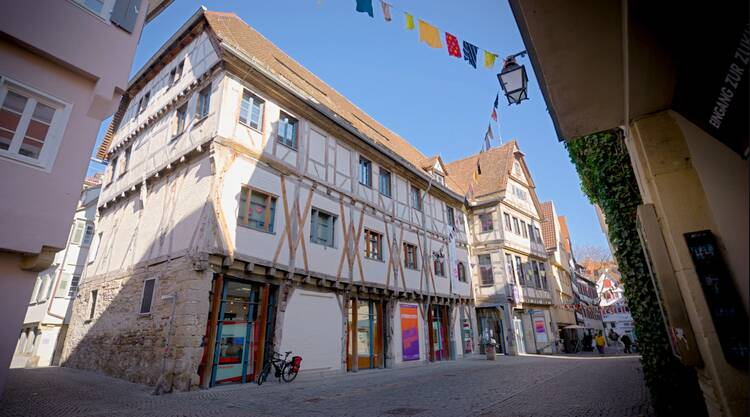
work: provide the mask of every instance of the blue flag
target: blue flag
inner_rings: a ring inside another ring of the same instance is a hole
[[[496,96],[494,103],[494,108],[496,109],[498,108],[499,100],[499,92]]]
[[[370,17],[374,17],[373,7],[372,4],[372,0],[356,0],[356,11],[358,12],[367,13]]]
[[[476,70],[477,64],[477,54],[478,50],[477,46],[463,40],[463,49],[464,59],[467,60]]]

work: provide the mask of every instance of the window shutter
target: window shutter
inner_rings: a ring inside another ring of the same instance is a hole
[[[131,34],[135,28],[135,24],[139,13],[139,4],[141,0],[116,0],[110,19],[112,23],[120,27]]]

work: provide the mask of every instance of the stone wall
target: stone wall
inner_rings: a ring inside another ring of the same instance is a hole
[[[199,382],[198,368],[203,353],[202,338],[205,333],[209,309],[212,273],[208,271],[195,271],[191,258],[182,257],[151,265],[143,265],[109,274],[86,278],[79,288],[73,308],[69,332],[66,339],[61,362],[63,366],[96,371],[142,384],[155,385],[161,374],[161,365],[166,352],[165,380],[167,389],[187,390],[197,387]],[[141,301],[145,279],[157,278],[150,314],[140,314]],[[94,316],[89,320],[91,295],[93,290],[98,291]],[[170,319],[172,322],[172,332],[171,347],[168,352],[165,348]],[[172,298],[164,298],[176,293],[175,313],[172,318]]]

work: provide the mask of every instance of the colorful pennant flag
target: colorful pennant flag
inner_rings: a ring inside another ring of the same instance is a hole
[[[392,19],[390,11],[391,5],[382,0],[381,1],[381,5],[383,13],[384,19],[385,21],[390,22]]]
[[[362,13],[367,13],[370,17],[374,17],[373,7],[372,4],[372,0],[356,0],[356,11]]]
[[[496,96],[494,103],[494,108],[496,109],[498,108],[499,100],[499,93],[497,93]]]
[[[485,67],[491,70],[493,66],[495,61],[498,56],[499,55],[486,51],[484,51],[485,63]]]
[[[497,113],[495,109],[493,108],[491,116],[492,119],[497,122]]]
[[[479,175],[481,175],[482,174],[480,162],[479,158],[477,158],[477,163],[476,170]]]
[[[419,20],[419,25],[420,41],[424,42],[429,46],[433,48],[442,48],[442,44],[440,40],[440,35],[439,30],[435,27],[420,19]]]
[[[472,182],[473,184],[477,184],[478,182],[478,174],[475,170],[472,175]]]
[[[463,50],[464,60],[468,61],[476,70],[477,67],[477,57],[478,47],[466,41],[462,41],[463,46]]]
[[[415,28],[414,19],[412,15],[410,14],[405,12],[405,16],[406,26],[407,30],[412,30]]]
[[[459,58],[461,57],[461,54],[457,38],[453,35],[447,32],[445,32],[446,43],[449,55]]]
[[[486,133],[484,138],[486,150],[490,150],[491,148],[491,141],[493,138],[493,133],[491,129],[491,125],[488,124],[488,129]]]

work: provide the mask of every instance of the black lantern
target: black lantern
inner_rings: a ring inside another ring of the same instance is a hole
[[[527,74],[524,65],[520,65],[516,62],[515,58],[520,55],[525,55],[525,51],[518,54],[512,55],[505,59],[501,73],[497,75],[501,85],[509,104],[520,104],[521,101],[528,99],[527,94]]]

